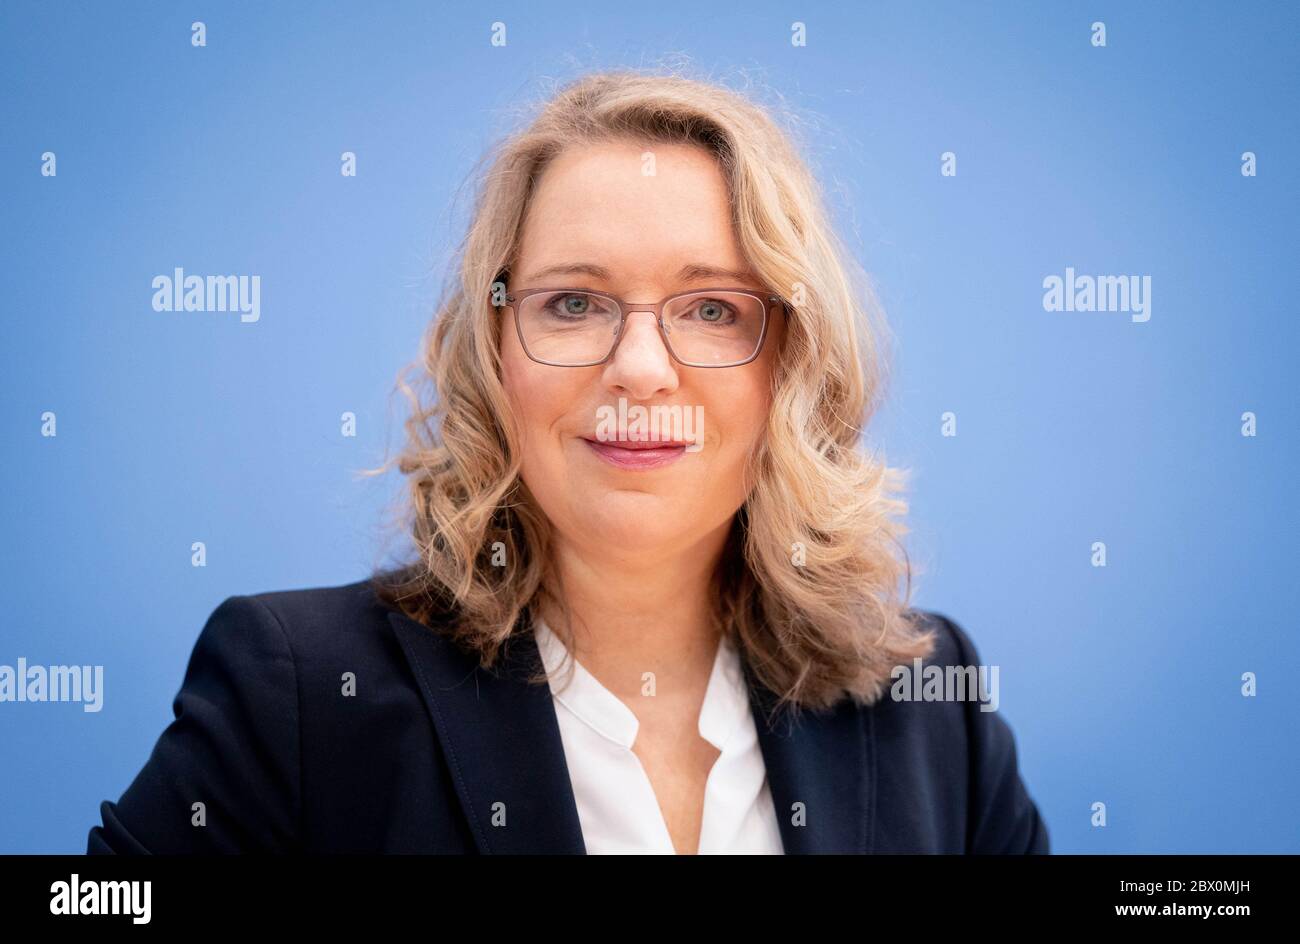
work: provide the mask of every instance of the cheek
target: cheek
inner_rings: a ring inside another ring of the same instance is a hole
[[[725,516],[733,514],[746,500],[754,483],[748,469],[750,458],[766,433],[768,413],[766,387],[746,380],[729,383],[712,393],[705,402],[705,440],[711,451],[702,462],[691,466],[677,499],[688,518],[694,516],[700,523],[717,523]]]
[[[517,420],[521,435],[528,436],[535,430],[545,414],[549,396],[546,388],[551,377],[543,372],[544,368],[528,358],[521,347],[511,324],[505,324],[500,349],[502,369],[502,384],[510,401],[512,411]]]
[[[714,470],[720,473],[725,487],[740,486],[741,471],[750,454],[766,434],[770,402],[770,392],[765,374],[755,372],[754,377],[747,376],[727,384],[710,397],[705,412],[706,440],[711,440],[716,435],[719,441],[717,460],[725,468]]]
[[[501,347],[501,378],[503,387],[516,415],[522,415],[518,413],[529,400],[527,393],[528,381],[527,359],[517,350],[517,341],[514,346],[507,340],[503,340]]]
[[[521,459],[526,477],[548,474],[547,470],[561,461],[561,433],[570,423],[570,415],[577,400],[574,384],[577,378],[568,376],[564,371],[539,365],[527,358],[515,339],[513,346],[507,341],[502,344],[502,381],[520,436]]]
[[[518,433],[524,462],[531,465],[530,458],[544,441],[544,432],[553,422],[546,385],[530,368],[532,362],[525,360],[521,363],[511,363],[503,360],[503,383],[508,397]]]

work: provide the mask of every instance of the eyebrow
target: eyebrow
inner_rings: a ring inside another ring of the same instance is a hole
[[[692,263],[683,266],[676,275],[676,280],[680,282],[695,282],[705,280],[726,280],[742,283],[757,281],[754,275],[750,272],[696,263]],[[608,282],[612,280],[612,274],[607,268],[593,263],[580,263],[559,264],[545,267],[534,272],[525,280],[525,284],[534,283],[551,276],[568,275],[585,275]]]

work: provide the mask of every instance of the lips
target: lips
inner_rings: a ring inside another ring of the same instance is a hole
[[[660,449],[669,448],[683,448],[689,444],[682,440],[614,440],[604,441],[588,437],[584,437],[590,442],[613,446],[621,449],[636,450]]]
[[[662,467],[678,460],[685,454],[687,442],[678,440],[626,440],[605,442],[583,436],[584,441],[597,457],[609,464],[625,470],[648,470]]]

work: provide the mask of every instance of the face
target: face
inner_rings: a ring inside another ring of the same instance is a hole
[[[768,331],[759,356],[746,365],[720,368],[689,368],[672,359],[652,314],[633,305],[616,351],[604,365],[583,367],[549,366],[530,360],[520,343],[512,309],[501,310],[502,379],[522,431],[522,478],[562,540],[613,559],[687,552],[724,530],[745,499],[744,465],[765,432],[773,367],[784,329],[780,306],[769,309]],[[728,189],[720,169],[706,149],[692,146],[616,142],[575,147],[561,153],[543,171],[525,221],[509,290],[515,294],[535,288],[584,289],[612,294],[632,303],[653,303],[673,294],[703,288],[741,288],[766,293],[747,265],[733,232]],[[636,427],[637,407],[659,418],[656,440],[691,439],[692,444],[640,450],[618,446],[617,441],[650,436],[651,423]],[[643,175],[643,153],[653,151],[656,173]],[[701,310],[706,318],[718,317],[711,305]]]

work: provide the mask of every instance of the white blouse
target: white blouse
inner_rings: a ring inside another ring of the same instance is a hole
[[[534,633],[549,680],[586,849],[589,854],[676,853],[652,786],[638,757],[632,750],[640,723],[633,711],[575,660],[566,663],[567,648],[540,617],[534,622]],[[710,677],[698,722],[699,734],[721,752],[707,777],[698,852],[702,854],[783,854],[783,847],[740,661],[734,643],[723,636]]]

